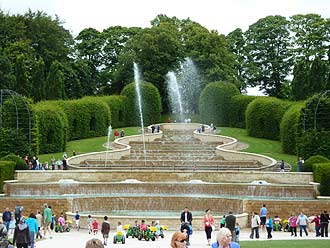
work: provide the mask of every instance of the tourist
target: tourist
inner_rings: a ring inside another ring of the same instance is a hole
[[[207,209],[203,218],[203,226],[206,234],[207,240],[208,243],[206,244],[210,246],[211,244],[211,234],[213,230],[214,226],[214,218],[211,213],[210,210],[211,209]]]
[[[86,243],[86,244],[85,248],[104,248],[104,245],[103,245],[101,240],[97,239],[90,239],[92,240],[88,240]]]
[[[87,221],[87,225],[89,233],[90,234],[91,234],[93,229],[92,224],[93,220],[91,215],[88,215]]]
[[[8,236],[8,229],[7,229],[5,224],[0,220],[0,240],[7,240]]]
[[[77,231],[79,231],[80,227],[80,216],[78,211],[76,211],[76,213],[74,217]]]
[[[225,220],[226,216],[224,214],[220,221],[220,228],[225,227]]]
[[[11,219],[9,226],[8,234],[9,232],[9,234],[13,234],[14,233],[15,225],[16,227],[16,222],[14,216],[12,216]]]
[[[51,158],[51,164],[52,170],[55,170],[55,158],[53,158],[55,157]]]
[[[174,232],[174,234],[172,236],[171,241],[171,245],[170,243],[171,248],[185,248],[186,246],[186,235],[184,233],[177,231],[178,232]]]
[[[28,248],[28,246],[30,243],[30,233],[28,225],[25,222],[25,221],[24,217],[21,217],[17,224],[15,228],[13,239],[13,244],[17,243],[16,244],[16,247],[19,248]]]
[[[285,170],[285,164],[284,160],[281,160],[280,167],[280,172],[284,172]]]
[[[231,211],[229,211],[229,215],[226,216],[225,221],[225,227],[229,229],[231,232],[232,241],[234,241],[236,239],[235,234],[236,236],[235,232],[236,216],[235,217]]]
[[[295,235],[293,236],[297,237],[297,215],[296,217],[295,213],[292,213],[289,219],[288,220],[291,232],[291,236]]]
[[[123,130],[121,130],[120,135],[120,137],[125,137],[125,131]]]
[[[101,231],[104,241],[104,245],[107,245],[108,237],[109,237],[110,227],[110,223],[108,221],[108,217],[106,216],[104,216],[104,220],[102,224]]]
[[[308,236],[308,233],[306,228],[307,226],[308,220],[307,216],[302,213],[304,212],[301,212],[297,219],[297,225],[299,225],[300,233],[300,237],[302,237],[302,230],[304,230],[306,236]]]
[[[46,234],[48,230],[50,237],[52,234],[51,230],[52,216],[52,211],[50,207],[49,208],[48,204],[44,204],[43,219],[44,217],[44,237],[46,237]]]
[[[267,209],[265,204],[264,203],[260,209],[260,214],[259,212],[260,216],[261,228],[264,229],[265,227],[267,213]]]
[[[224,227],[220,229],[217,235],[216,241],[217,240],[218,241],[212,244],[212,248],[240,248],[240,246],[238,243],[230,241],[232,240],[232,236],[231,232],[228,228]]]
[[[328,237],[328,231],[329,219],[330,221],[329,215],[325,209],[324,211],[320,216],[321,232],[321,237]]]
[[[238,222],[237,222],[235,226],[235,237],[233,242],[239,243],[240,230],[240,226]]]
[[[16,206],[14,211],[15,219],[16,224],[18,224],[20,219],[21,219],[23,210],[24,209],[23,206]]]
[[[316,214],[315,215],[312,221],[310,222],[313,223],[314,223],[315,227],[316,238],[317,237],[319,237],[321,235],[320,230],[320,216]]]
[[[9,225],[11,220],[12,214],[9,210],[8,206],[3,213],[2,215],[2,219],[3,223],[6,227],[7,231],[9,230]]]
[[[191,231],[192,227],[192,223],[193,217],[192,219],[192,214],[189,210],[188,207],[185,207],[183,213],[182,211],[180,219],[181,223],[181,232],[185,232],[187,237],[186,240],[187,245],[190,245],[189,238]]]
[[[271,233],[273,229],[273,221],[270,215],[266,220],[265,225],[266,225],[267,233],[267,239],[271,239],[272,238],[272,234]]]
[[[93,233],[95,236],[98,232],[98,228],[99,224],[97,220],[98,219],[94,219],[92,224],[93,226]]]
[[[63,170],[67,170],[67,158],[63,158],[62,162],[63,168]]]
[[[297,172],[302,172],[302,168],[304,163],[304,159],[303,161],[302,157],[299,157],[297,164]]]
[[[258,239],[259,239],[259,226],[261,222],[259,215],[255,212],[252,212],[251,221],[251,230],[250,239],[253,239],[254,238],[254,234],[255,234],[255,238]]]
[[[156,132],[155,131],[155,127],[156,128],[154,124],[152,124],[151,129],[152,133]]]
[[[119,138],[119,133],[116,129],[114,133],[114,138],[117,139]]]
[[[160,125],[157,125],[157,133],[160,133]]]
[[[33,213],[32,213],[28,216],[30,217],[26,219],[26,224],[28,225],[29,229],[30,237],[30,241],[31,247],[35,248],[34,247],[34,240],[35,236],[38,232],[38,225],[35,214]]]
[[[156,239],[158,239],[161,233],[161,228],[159,222],[159,220],[156,220],[154,223],[155,228],[157,229],[155,233]]]

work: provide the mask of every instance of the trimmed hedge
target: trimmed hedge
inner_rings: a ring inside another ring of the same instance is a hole
[[[9,154],[5,156],[0,159],[2,161],[11,161],[15,163],[15,170],[28,170],[29,168],[25,161],[21,158],[14,154]]]
[[[323,156],[319,155],[316,155],[311,157],[306,160],[305,161],[303,165],[302,170],[304,172],[313,172],[313,165],[319,163],[325,163],[330,162],[330,160],[327,158]]]
[[[283,116],[286,111],[292,103],[287,101],[285,101],[272,97],[258,97],[249,104],[246,111],[246,128],[249,136],[269,139],[276,140],[280,140],[280,124]]]
[[[68,120],[68,140],[74,140],[81,139],[106,135],[108,127],[111,122],[111,115],[109,107],[105,102],[98,98],[92,97],[85,97],[78,100],[58,101],[55,102],[62,108],[66,115]]]
[[[4,181],[9,180],[15,179],[14,178],[15,162],[11,161],[0,161],[0,191],[3,192],[3,189]]]
[[[110,95],[112,96],[108,96],[98,97],[103,101],[109,106],[111,113],[111,124],[113,128],[122,127],[128,126],[126,125],[125,114],[126,110],[125,109],[127,99],[126,96],[116,95]]]
[[[142,104],[141,102],[142,107],[144,126],[160,122],[162,109],[161,102],[161,98],[158,90],[153,84],[145,82],[141,82],[140,85],[141,98]],[[139,112],[137,95],[135,87],[135,83],[130,83],[124,87],[121,93],[122,96],[126,96],[127,98],[125,110],[125,118],[127,126],[141,126]]]
[[[228,114],[229,120],[229,126],[234,127],[241,128],[245,128],[245,114],[248,104],[258,97],[255,96],[241,95],[236,95],[231,98]]]
[[[221,82],[208,83],[201,93],[199,101],[199,109],[201,122],[206,123],[212,123],[218,126],[229,126],[229,110],[228,106],[230,105],[232,97],[240,94],[239,90],[235,85],[231,83]]]
[[[313,165],[314,177],[314,181],[320,183],[320,194],[324,196],[330,196],[330,164],[329,162],[327,163],[318,163]]]
[[[41,154],[46,153],[50,153],[64,151],[66,146],[67,137],[68,121],[66,115],[63,110],[59,107],[55,105],[56,101],[45,101],[34,105],[34,110],[35,118],[37,122],[38,134],[38,140],[39,150]]]
[[[285,113],[280,124],[280,133],[282,149],[284,153],[292,154],[296,154],[296,148],[297,134],[300,123],[300,117],[302,114],[302,109],[306,103],[300,102],[299,103],[295,104],[288,109]]]

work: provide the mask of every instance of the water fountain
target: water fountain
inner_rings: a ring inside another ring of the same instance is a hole
[[[167,78],[168,93],[171,107],[172,113],[179,113],[180,119],[181,122],[183,119],[183,109],[182,104],[181,95],[179,87],[176,76],[174,72],[168,72],[166,76]]]
[[[105,167],[107,167],[108,154],[109,150],[111,136],[112,130],[111,124],[108,128],[107,136],[107,140],[106,149],[107,147],[106,154],[105,163]]]

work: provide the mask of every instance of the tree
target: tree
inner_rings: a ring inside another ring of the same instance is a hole
[[[15,77],[13,73],[13,70],[12,65],[5,53],[0,52],[0,88],[3,89],[12,89],[15,83]]]
[[[32,69],[32,79],[31,77],[32,82],[32,86],[31,95],[34,101],[40,101],[44,99],[46,99],[45,74],[45,66],[44,62],[42,58],[38,58],[40,59],[35,63],[35,65]]]
[[[16,92],[24,96],[30,96],[31,86],[29,78],[29,73],[28,68],[26,64],[26,59],[24,55],[21,55],[17,57],[15,66],[16,86],[13,88],[17,91]]]
[[[58,61],[54,61],[50,67],[50,71],[47,78],[46,98],[51,100],[58,99],[65,99],[66,97],[64,90],[64,76],[62,71],[61,70],[61,65]]]
[[[303,60],[301,60],[294,66],[293,75],[294,76],[291,84],[292,92],[291,90],[292,97],[293,99],[298,100],[302,100],[307,98],[306,95],[308,91],[309,84],[308,81],[308,77],[309,63]]]
[[[269,96],[282,97],[280,96],[282,86],[291,69],[291,54],[289,49],[291,45],[288,27],[289,22],[287,21],[285,17],[279,16],[268,16],[261,19],[249,27],[245,34],[246,35],[247,43],[246,49],[248,56],[248,76],[250,85],[260,85],[260,88],[264,90]]]

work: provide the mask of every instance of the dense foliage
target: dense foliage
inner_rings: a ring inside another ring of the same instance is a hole
[[[236,95],[231,98],[229,108],[227,108],[227,109],[229,117],[229,126],[234,127],[241,128],[245,128],[245,114],[248,104],[256,98],[255,96],[240,95]]]
[[[2,161],[10,161],[15,162],[15,170],[28,170],[29,168],[25,161],[20,157],[14,154],[9,154],[5,156],[0,159]]]
[[[228,105],[230,105],[232,97],[239,94],[239,91],[235,85],[230,83],[222,82],[214,82],[208,84],[201,93],[199,101],[199,106],[200,118],[201,122],[210,124],[212,123],[218,126],[229,126],[229,116]]]
[[[125,108],[127,100],[128,99],[124,96],[118,95],[113,95],[109,96],[104,96],[99,98],[106,103],[109,106],[111,114],[111,124],[113,128],[128,126],[126,125],[125,112],[126,112]]]
[[[302,101],[291,106],[285,113],[281,121],[280,126],[280,135],[283,152],[290,154],[296,154],[296,145],[298,129],[300,125],[300,117],[302,114],[302,108],[306,105]]]
[[[15,162],[11,161],[0,161],[0,192],[2,192],[3,187],[4,183],[2,183],[6,180],[10,180],[14,179]]]
[[[162,108],[160,95],[157,88],[151,83],[141,82],[140,84],[141,100],[141,104],[144,124],[145,126],[156,123],[159,123],[161,119],[161,114]],[[138,104],[138,99],[135,84],[131,83],[122,90],[121,95],[122,95],[127,97],[126,105],[124,114],[127,126],[141,126]]]
[[[322,171],[320,177],[320,185],[319,189],[321,197],[322,196],[330,196],[330,163],[328,163],[321,165],[322,167]]]
[[[302,170],[304,172],[313,172],[313,165],[319,163],[325,163],[330,162],[330,160],[327,158],[323,156],[319,155],[314,155],[316,156],[312,156],[306,160],[305,161],[303,165]]]
[[[329,174],[330,172],[330,163],[328,162],[322,162],[324,163],[319,163],[313,164],[313,171],[314,181],[320,183],[324,174]]]
[[[285,111],[289,108],[292,103],[275,98],[271,97],[260,97],[251,102],[248,106],[246,112],[246,125],[247,131],[249,135],[255,137],[271,139],[275,140],[279,140],[280,136],[280,124]]]

